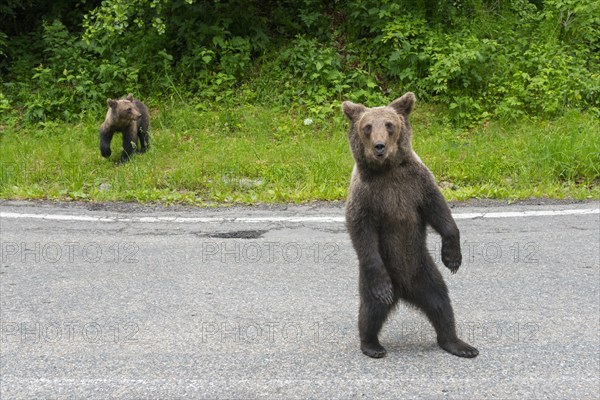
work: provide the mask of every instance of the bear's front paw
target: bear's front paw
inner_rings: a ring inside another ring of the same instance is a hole
[[[442,261],[446,267],[450,269],[453,274],[456,273],[460,266],[462,261],[462,257],[460,247],[461,245],[450,242],[444,242],[442,245]]]
[[[390,279],[387,275],[383,277],[381,277],[372,283],[371,291],[374,298],[381,303],[391,305],[394,300],[394,292],[392,284]]]

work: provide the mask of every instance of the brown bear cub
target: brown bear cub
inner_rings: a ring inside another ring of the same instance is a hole
[[[101,155],[106,158],[110,157],[111,153],[110,145],[112,140],[113,134],[117,131],[122,132],[123,138],[123,150],[121,156],[121,162],[127,162],[136,150],[141,153],[146,152],[149,146],[149,115],[147,107],[141,102],[130,94],[122,99],[107,99],[108,109],[105,120],[99,130],[100,147]]]
[[[442,236],[442,261],[453,273],[457,272],[462,260],[458,228],[432,174],[412,149],[411,138],[412,132],[408,119],[415,101],[415,95],[409,92],[384,107],[369,108],[347,101],[342,104],[343,113],[351,120],[348,136],[355,163],[352,174],[346,210],[346,223],[359,263],[359,291],[360,295],[359,326],[361,349],[368,357],[381,358],[387,353],[378,340],[378,334],[390,311],[400,299],[419,308],[424,312],[435,329],[439,346],[452,354],[463,357],[476,357],[479,351],[457,337],[453,312],[446,285],[426,247],[426,228],[428,224]]]

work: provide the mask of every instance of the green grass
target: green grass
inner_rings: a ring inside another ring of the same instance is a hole
[[[346,138],[347,123],[341,113],[327,120],[307,125],[303,122],[307,115],[303,109],[280,111],[243,105],[233,110],[198,111],[190,107],[172,107],[151,111],[151,150],[123,165],[117,164],[121,146],[120,134],[113,140],[111,161],[103,159],[99,154],[97,130],[104,116],[92,116],[79,124],[49,123],[38,127],[10,125],[0,127],[0,154],[1,164],[0,199],[37,199],[179,203],[204,205],[234,203],[305,202],[315,200],[343,200],[346,196],[348,182],[353,163]],[[469,130],[452,129],[435,109],[421,104],[413,114],[414,148],[436,176],[448,200],[476,198],[516,199],[534,197],[585,199],[600,199],[600,136],[598,119],[590,114],[571,112],[553,121],[494,122],[487,126]]]

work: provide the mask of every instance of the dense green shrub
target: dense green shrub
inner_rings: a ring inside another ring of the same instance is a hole
[[[597,107],[600,78],[598,43],[600,35],[600,3],[586,0],[544,1],[540,10],[534,4],[521,0],[505,2],[502,9],[490,7],[501,3],[470,2],[456,2],[453,11],[448,4],[441,10],[448,16],[443,20],[435,7],[431,11],[424,7],[404,8],[394,1],[372,2],[354,2],[355,10],[351,14],[350,26],[362,28],[354,32],[356,41],[363,47],[370,43],[369,53],[375,61],[376,68],[398,86],[416,91],[420,97],[448,105],[457,123],[463,124],[494,116],[513,118],[527,114],[537,116],[554,116],[568,107]]]
[[[135,92],[139,88],[137,68],[128,65],[125,58],[116,55],[109,60],[98,56],[98,52],[91,46],[87,45],[74,35],[69,34],[64,25],[56,19],[51,23],[45,24],[42,36],[44,47],[44,62],[34,68],[30,85],[22,87],[20,95],[24,102],[26,118],[30,120],[42,120],[59,118],[67,121],[81,117],[86,110],[97,110],[104,107],[107,95],[117,96],[123,92]]]
[[[83,2],[62,0],[48,6],[36,1],[24,4],[12,1],[0,10],[0,17],[24,19],[27,23],[18,30],[0,23],[0,75],[2,79],[2,110],[8,113],[8,104],[29,121],[79,118],[86,112],[104,108],[106,98],[133,92],[146,98],[174,98],[178,101],[192,101],[205,108],[210,104],[230,105],[245,102],[284,106],[303,105],[314,116],[323,117],[337,110],[337,102],[347,98],[372,104],[388,101],[408,90],[415,91],[420,99],[445,105],[456,125],[468,125],[491,118],[517,118],[525,115],[547,117],[558,115],[568,108],[590,109],[597,114],[600,86],[600,2],[593,0],[433,0],[339,0],[335,2],[256,0],[112,0]]]

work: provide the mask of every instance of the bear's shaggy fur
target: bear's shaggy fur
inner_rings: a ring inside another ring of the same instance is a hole
[[[351,121],[348,137],[355,162],[346,207],[346,223],[359,263],[359,291],[360,295],[359,330],[363,354],[376,358],[383,357],[387,351],[379,343],[378,334],[390,311],[400,299],[421,309],[429,319],[436,331],[438,344],[446,351],[461,357],[475,357],[479,351],[457,337],[453,312],[445,283],[426,247],[426,227],[430,224],[442,237],[442,262],[455,274],[461,263],[459,231],[432,174],[412,149],[411,141],[412,131],[408,119],[415,101],[415,95],[409,92],[384,107],[368,108],[363,105],[345,101],[342,106],[343,112]]]
[[[111,153],[110,146],[114,133],[118,131],[122,132],[123,138],[123,150],[121,156],[121,162],[127,162],[136,149],[141,153],[147,151],[149,144],[149,115],[147,107],[141,102],[130,94],[122,99],[107,99],[108,109],[105,120],[99,130],[100,147],[101,155],[106,158],[110,157]]]

